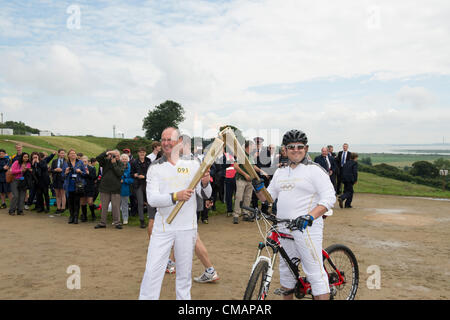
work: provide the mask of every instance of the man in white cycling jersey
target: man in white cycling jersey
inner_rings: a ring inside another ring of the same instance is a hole
[[[162,132],[161,143],[164,156],[152,163],[147,172],[147,198],[150,206],[157,208],[154,224],[148,249],[146,268],[141,285],[139,300],[152,300],[159,299],[161,287],[170,253],[173,245],[176,262],[176,300],[191,300],[190,290],[192,283],[191,278],[193,254],[197,236],[197,206],[195,192],[203,198],[209,198],[212,192],[209,180],[209,173],[205,174],[200,183],[193,189],[187,189],[201,164],[196,160],[180,158],[179,132],[176,128],[169,127]],[[166,221],[178,201],[186,201],[170,225]]]
[[[299,230],[291,231],[280,226],[280,231],[290,234],[294,237],[294,241],[280,238],[281,244],[291,258],[295,257],[300,258],[303,269],[310,284],[314,299],[329,299],[329,288],[328,277],[323,267],[322,256],[323,224],[322,215],[332,208],[336,201],[334,188],[328,175],[320,165],[313,163],[307,155],[308,149],[306,134],[299,130],[289,130],[283,137],[282,145],[286,148],[289,161],[288,166],[277,169],[270,184],[267,189],[274,200],[278,198],[277,207],[277,219],[295,219],[301,216],[303,218],[298,220]],[[280,258],[280,283],[284,290],[288,291],[295,287],[296,281],[284,260]],[[260,201],[267,201],[260,191],[265,184],[260,181],[254,180],[253,184]],[[287,299],[293,299],[293,293],[283,297]]]

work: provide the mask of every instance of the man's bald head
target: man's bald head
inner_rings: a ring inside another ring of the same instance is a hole
[[[161,140],[162,140],[164,136],[167,139],[169,137],[173,140],[178,140],[180,136],[180,130],[174,127],[166,127],[168,128],[164,129],[161,135]]]
[[[162,150],[166,157],[170,159],[171,157],[172,159],[172,152],[175,151],[175,153],[179,152],[179,150],[174,150],[174,148],[179,142],[180,133],[178,129],[173,127],[169,127],[165,129],[164,129],[161,135],[161,144]]]

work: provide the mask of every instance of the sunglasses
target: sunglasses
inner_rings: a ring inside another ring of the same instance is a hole
[[[287,150],[295,150],[295,149],[299,150],[303,150],[305,147],[305,145],[303,144],[291,144],[286,146]]]

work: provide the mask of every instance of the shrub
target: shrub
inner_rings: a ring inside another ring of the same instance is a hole
[[[397,168],[383,163],[379,165],[371,166],[359,163],[358,168],[359,171],[371,173],[380,176],[397,180],[402,181],[424,185],[437,188],[442,188],[442,179],[438,178],[424,177],[418,176],[414,176],[403,171]],[[450,188],[450,184],[448,181],[446,184],[446,189]]]
[[[433,164],[427,161],[417,161],[412,164],[412,168],[410,172],[412,176],[418,176],[426,178],[434,178],[439,176],[439,171],[437,167]]]
[[[359,159],[359,163],[361,163],[365,164],[369,166],[372,166],[372,162],[370,157],[366,157],[362,158],[360,161]]]

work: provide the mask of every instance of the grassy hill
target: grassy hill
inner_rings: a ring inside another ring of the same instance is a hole
[[[442,158],[449,160],[450,156],[446,155],[430,154],[398,154],[376,153],[368,153],[364,154],[360,154],[359,159],[370,157],[373,165],[384,163],[394,166],[402,170],[406,166],[411,167],[413,162],[420,161],[427,161],[432,162],[437,159]]]
[[[384,194],[406,196],[436,197],[441,198],[450,198],[450,190],[444,191],[443,190],[426,186],[392,179],[378,176],[374,174],[363,172],[358,172],[358,182],[355,186],[355,192],[364,193]]]
[[[96,156],[107,149],[115,148],[118,143],[124,139],[117,139],[100,137],[80,136],[59,136],[45,137],[41,136],[37,137],[33,136],[26,136],[16,135],[12,136],[0,135],[0,147],[6,150],[8,154],[15,154],[15,140],[24,143],[24,152],[39,151],[44,151],[49,152],[52,150],[57,150],[61,148],[67,150],[72,148],[90,157]],[[27,144],[31,145],[33,146],[28,146]]]

